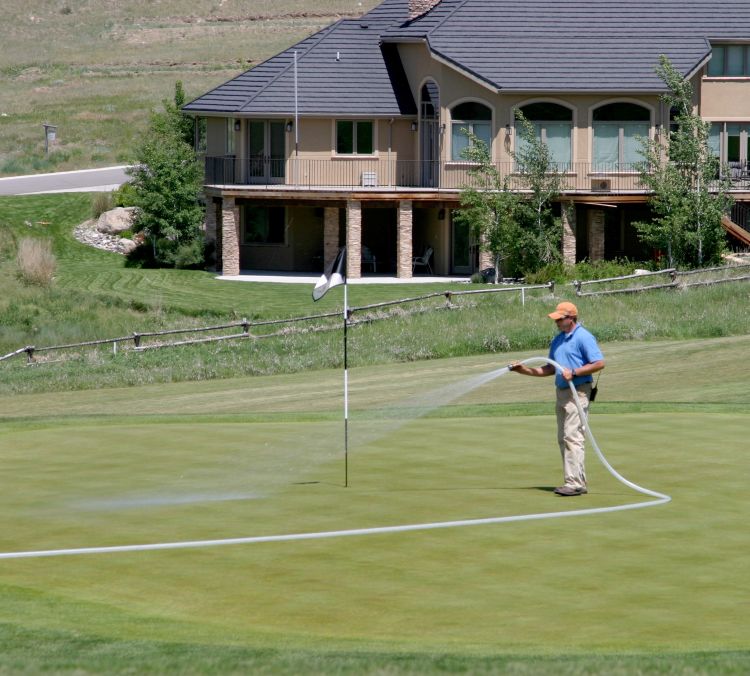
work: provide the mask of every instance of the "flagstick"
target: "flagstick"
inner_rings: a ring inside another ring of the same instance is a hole
[[[348,308],[348,296],[347,298],[348,285],[345,277],[344,286],[344,309],[343,320],[344,324],[343,328],[344,344],[344,438],[345,446],[344,451],[345,487],[348,487],[348,365],[347,342]]]

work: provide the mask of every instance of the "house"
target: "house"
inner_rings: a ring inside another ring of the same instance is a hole
[[[665,87],[653,71],[662,53],[694,84],[697,111],[711,124],[711,145],[732,170],[735,199],[750,201],[750,3],[733,0],[600,0],[596,2],[547,0],[386,0],[359,19],[342,19],[186,105],[184,112],[206,120],[205,155],[206,238],[216,243],[217,269],[230,276],[244,269],[319,271],[343,243],[348,245],[347,274],[354,279],[376,267],[363,265],[363,247],[377,263],[377,271],[408,278],[414,274],[413,261],[429,247],[435,251],[430,265],[436,274],[468,274],[489,263],[469,234],[452,216],[469,168],[461,155],[467,127],[488,143],[501,172],[514,175],[511,153],[518,142],[514,110],[522,109],[565,173],[565,187],[559,207],[563,230],[563,254],[566,261],[644,255],[631,223],[648,216],[647,196],[633,164],[639,160],[639,137],[654,138],[670,125],[670,112],[659,98]]]

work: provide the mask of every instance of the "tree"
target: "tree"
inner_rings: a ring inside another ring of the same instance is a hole
[[[524,249],[529,255],[528,264],[534,269],[558,261],[561,256],[560,248],[562,231],[560,220],[553,217],[552,204],[559,197],[563,187],[563,174],[559,171],[548,147],[536,134],[534,126],[523,114],[520,110],[516,110],[515,117],[520,122],[519,139],[516,149],[510,153],[515,162],[521,185],[530,192],[523,204],[525,208],[522,220],[526,222],[527,238]]]
[[[662,127],[658,139],[642,139],[644,161],[638,165],[641,183],[653,193],[650,202],[654,215],[653,221],[635,223],[641,239],[651,246],[664,252],[668,267],[718,262],[725,248],[725,237],[721,222],[722,216],[731,208],[732,198],[727,194],[728,186],[727,179],[720,178],[720,163],[709,147],[709,123],[703,121],[694,109],[692,85],[673,66],[665,55],[661,55],[655,71],[669,89],[661,98],[673,113],[673,127],[667,135]]]
[[[456,212],[456,220],[467,225],[476,236],[482,248],[492,255],[496,284],[505,274],[515,273],[512,257],[520,233],[517,218],[519,197],[508,188],[508,179],[503,180],[497,168],[492,162],[486,144],[467,130],[469,145],[464,151],[464,157],[473,164],[469,172],[472,182],[461,190],[461,209]]]
[[[134,229],[143,231],[151,245],[154,258],[157,263],[178,267],[192,267],[203,263],[203,209],[198,201],[203,177],[203,171],[192,145],[192,131],[187,139],[188,126],[180,110],[184,97],[179,81],[175,89],[175,103],[164,102],[165,111],[152,113],[149,127],[136,151],[136,164],[128,170],[134,190],[134,204],[136,208],[133,225]],[[192,122],[188,120],[191,131]]]
[[[486,144],[468,130],[463,130],[470,142],[461,154],[473,165],[469,172],[472,181],[461,190],[461,205],[456,218],[470,226],[482,248],[493,256],[496,281],[505,273],[515,276],[534,271],[560,259],[561,223],[552,214],[552,204],[561,192],[563,177],[553,162],[548,146],[537,137],[534,126],[518,110],[516,116],[520,123],[520,141],[516,150],[510,153],[515,162],[516,178],[525,193],[510,190],[511,176],[502,177],[497,167],[492,161]]]

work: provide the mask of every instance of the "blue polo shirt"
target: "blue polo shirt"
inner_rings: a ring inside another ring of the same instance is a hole
[[[604,358],[594,336],[578,323],[571,333],[560,332],[550,343],[549,358],[567,368],[575,369],[592,362],[598,361]],[[573,383],[576,387],[582,383],[593,382],[592,375],[575,376]],[[568,382],[556,371],[555,383],[558,388],[568,388]]]

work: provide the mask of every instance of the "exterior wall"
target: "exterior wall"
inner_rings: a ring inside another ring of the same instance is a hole
[[[397,276],[400,278],[412,278],[413,242],[412,238],[413,232],[413,205],[411,201],[407,200],[403,200],[399,202],[397,214]]]
[[[437,207],[415,209],[415,221],[414,255],[419,256],[423,254],[426,247],[431,246],[434,251],[430,264],[435,275],[446,274],[450,271],[450,241],[448,209]]]
[[[221,272],[225,275],[236,275],[240,273],[239,225],[239,210],[233,197],[224,197],[222,204],[222,234],[221,238],[222,242],[222,261],[223,267]]]
[[[561,222],[563,231],[562,236],[562,251],[564,264],[573,266],[576,262],[576,232],[577,228],[575,204],[563,202],[561,206]]]
[[[274,270],[281,271],[319,271],[322,267],[323,253],[323,209],[286,206],[286,242],[282,244],[259,244],[245,245],[240,243],[240,264],[242,269]],[[241,236],[241,226],[237,229]]]
[[[750,121],[750,79],[704,78],[700,84],[700,114],[707,121]]]
[[[605,215],[603,211],[599,209],[591,209],[588,213],[588,237],[589,253],[588,257],[591,262],[604,260],[605,246]]]
[[[451,162],[451,107],[468,100],[480,101],[493,110],[492,129],[492,157],[495,162],[506,163],[505,171],[511,171],[513,159],[510,153],[516,148],[517,138],[515,127],[514,110],[518,107],[541,101],[553,102],[571,109],[573,127],[572,132],[572,162],[581,164],[568,179],[570,187],[580,190],[589,190],[591,186],[589,178],[593,152],[592,122],[594,109],[604,104],[624,101],[642,105],[651,111],[652,129],[669,122],[658,96],[606,95],[525,95],[498,93],[432,57],[425,45],[419,44],[399,45],[399,51],[414,98],[418,101],[422,84],[429,79],[435,80],[440,90],[440,121],[443,126],[441,145],[441,160],[448,163],[442,170],[440,187],[459,189],[466,179],[464,162]],[[511,133],[507,134],[505,125],[510,125]]]
[[[227,152],[226,145],[226,118],[207,117],[206,122],[206,155],[223,155]]]
[[[362,225],[362,204],[358,201],[347,201],[346,216],[347,220],[346,231],[347,248],[346,267],[346,274],[349,279],[361,278]]]

